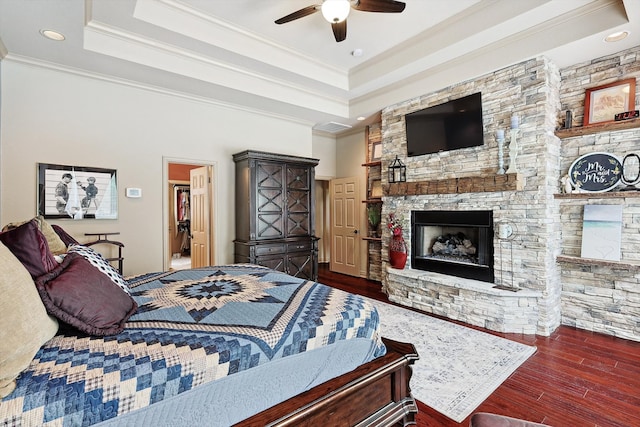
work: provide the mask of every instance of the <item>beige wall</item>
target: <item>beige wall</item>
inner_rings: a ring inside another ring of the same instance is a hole
[[[99,167],[117,169],[119,195],[118,220],[52,220],[83,241],[85,232],[120,231],[119,240],[125,243],[124,275],[163,270],[163,247],[167,220],[162,208],[166,185],[163,158],[184,159],[186,163],[214,163],[216,263],[233,262],[234,216],[234,166],[231,154],[247,149],[253,149],[313,157],[311,125],[216,105],[88,76],[74,74],[16,62],[6,59],[2,63],[0,82],[1,99],[0,158],[1,171],[0,204],[0,224],[26,219],[36,215],[36,163],[45,163]],[[126,187],[142,188],[143,198],[133,200],[123,196]]]
[[[366,162],[365,147],[365,133],[364,130],[337,137],[336,158],[336,177],[340,178],[351,177],[353,176],[358,178],[359,184],[360,200],[366,200],[366,171],[362,164]],[[367,263],[367,244],[365,240],[360,240],[360,277],[367,277],[366,271]],[[367,228],[366,209],[364,203],[360,203],[360,236],[366,236]]]
[[[315,170],[316,179],[321,180],[328,180],[334,178],[336,175],[336,138],[332,136],[319,135],[314,133],[312,137],[312,158],[322,159]]]

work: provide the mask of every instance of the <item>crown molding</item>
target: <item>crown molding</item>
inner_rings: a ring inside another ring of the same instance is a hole
[[[0,60],[4,59],[8,54],[8,51],[2,40],[0,38]]]
[[[330,95],[320,90],[312,90],[307,87],[253,72],[235,65],[216,60],[198,53],[154,40],[102,23],[92,21],[84,27],[84,48],[94,52],[136,63],[201,81],[224,86],[231,89],[306,108],[341,117],[348,117],[348,100]]]
[[[347,91],[349,87],[349,77],[347,71],[329,65],[312,56],[304,54],[276,43],[245,29],[211,15],[179,1],[171,0],[137,0],[133,16],[138,19],[205,43],[252,59],[289,72]]]

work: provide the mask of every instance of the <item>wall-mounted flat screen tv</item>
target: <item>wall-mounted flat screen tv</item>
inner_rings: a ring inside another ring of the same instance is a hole
[[[481,92],[417,111],[405,115],[407,147],[408,156],[417,156],[432,153],[455,150],[469,147],[480,146],[484,144],[483,133]]]

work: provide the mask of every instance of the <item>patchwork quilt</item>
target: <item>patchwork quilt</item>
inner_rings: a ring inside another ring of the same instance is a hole
[[[374,307],[357,295],[349,294],[318,283],[299,279],[260,266],[236,264],[197,269],[147,274],[129,279],[128,284],[139,307],[120,334],[102,337],[79,335],[76,330],[67,330],[53,338],[40,349],[30,366],[18,379],[15,391],[0,402],[0,425],[11,426],[69,425],[88,426],[158,402],[208,382],[281,358],[305,352],[343,340],[358,337],[371,339],[378,343],[375,357],[384,354],[384,346],[380,340],[378,314]]]

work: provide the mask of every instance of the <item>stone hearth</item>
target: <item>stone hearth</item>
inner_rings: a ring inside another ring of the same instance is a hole
[[[393,302],[412,307],[420,310],[496,331],[532,334],[537,333],[538,311],[538,302],[542,297],[542,292],[523,289],[516,292],[508,290],[497,289],[491,284],[484,282],[431,272],[412,269],[399,270],[387,267],[387,278],[392,287],[390,298]]]

